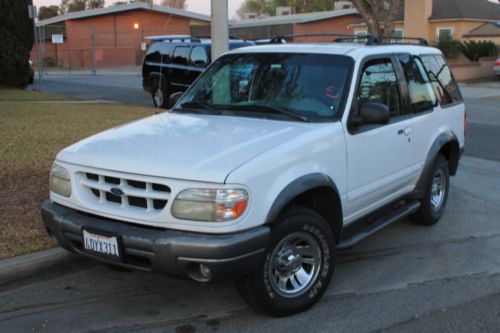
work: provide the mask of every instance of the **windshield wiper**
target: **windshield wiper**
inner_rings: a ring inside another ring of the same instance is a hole
[[[220,114],[220,111],[210,104],[205,102],[185,102],[180,105],[181,110],[182,109],[199,109],[208,111],[214,114]]]
[[[265,111],[269,111],[286,115],[291,118],[297,119],[304,122],[308,122],[310,121],[308,117],[300,115],[284,109],[272,106],[259,104],[254,104],[250,105],[246,105],[245,108],[248,109],[260,109]]]

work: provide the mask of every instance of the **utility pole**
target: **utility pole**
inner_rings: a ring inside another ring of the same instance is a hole
[[[36,19],[38,15],[37,11],[37,7],[29,4],[28,8],[29,16],[33,21],[33,27],[34,37],[35,49],[37,65],[37,69],[39,76],[39,88],[41,92],[43,89],[41,66],[38,47],[38,37],[36,25]]]
[[[212,52],[212,61],[225,52],[229,51],[229,38],[228,15],[228,0],[211,0],[211,30]]]

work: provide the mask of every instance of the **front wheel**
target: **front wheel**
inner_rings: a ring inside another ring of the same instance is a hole
[[[236,286],[240,294],[249,304],[262,311],[271,315],[280,316],[290,315],[305,310],[317,302],[326,290],[330,282],[334,269],[335,247],[335,240],[332,230],[324,219],[314,211],[301,207],[294,207],[281,215],[271,234],[271,243],[267,251],[264,263],[261,269],[253,274],[237,281]]]
[[[427,182],[424,196],[421,200],[421,205],[418,211],[409,217],[414,222],[421,225],[428,226],[436,224],[443,215],[447,203],[449,188],[449,170],[448,163],[444,156],[438,155],[434,163],[433,169]]]
[[[166,88],[166,86],[163,82],[161,83],[158,81],[154,83],[152,91],[152,96],[155,107],[164,109],[168,108],[169,102],[169,97],[168,92]]]

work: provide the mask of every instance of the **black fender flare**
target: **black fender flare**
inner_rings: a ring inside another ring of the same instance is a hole
[[[299,177],[286,186],[279,194],[274,201],[266,217],[266,224],[271,224],[275,221],[282,210],[296,197],[306,192],[317,188],[326,187],[334,191],[337,202],[331,204],[336,204],[338,212],[337,213],[340,220],[338,221],[339,225],[334,227],[334,231],[340,236],[343,223],[343,219],[342,206],[340,194],[336,185],[329,176],[319,173],[312,173]]]
[[[416,185],[414,193],[416,197],[420,197],[424,195],[427,181],[429,176],[432,171],[433,166],[436,159],[439,153],[443,147],[447,144],[451,142],[456,142],[458,147],[459,140],[452,131],[448,130],[449,131],[442,132],[434,141],[430,148],[425,161],[423,168]],[[458,167],[458,161],[456,166],[454,166],[455,170],[451,170],[453,175],[455,171],[456,173],[456,167]],[[460,154],[459,150],[456,154]]]

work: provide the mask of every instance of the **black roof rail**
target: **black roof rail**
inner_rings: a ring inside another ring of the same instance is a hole
[[[392,36],[394,37],[383,37],[381,40],[382,45],[384,41],[385,40],[389,40],[389,44],[391,44],[391,42],[395,40],[398,41],[402,41],[406,40],[411,41],[418,41],[418,44],[422,46],[429,46],[428,40],[424,38],[406,37],[396,37]]]
[[[366,40],[366,45],[374,45],[378,43],[378,39],[371,35],[363,35],[341,34],[329,34],[318,33],[316,34],[295,34],[283,35],[277,36],[271,39],[270,44],[277,44],[286,43],[287,39],[305,37],[336,37],[338,38],[333,40],[334,42],[357,40]]]

